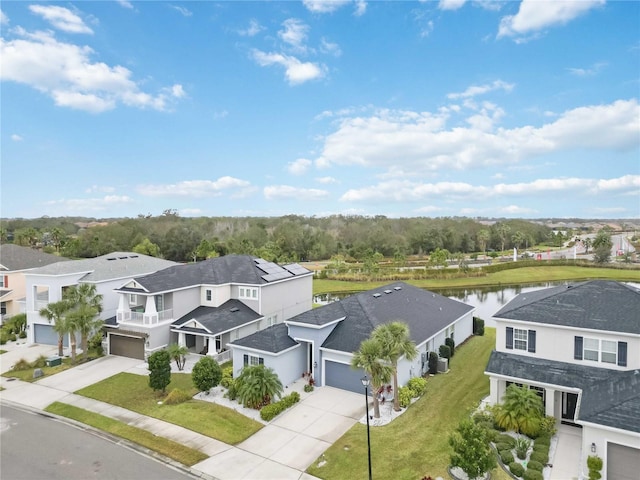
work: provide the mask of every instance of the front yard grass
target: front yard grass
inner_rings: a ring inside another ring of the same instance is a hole
[[[191,466],[206,459],[207,455],[197,450],[165,438],[157,436],[144,430],[87,410],[55,401],[44,410],[48,412],[72,419],[130,441],[177,461],[186,466]]]
[[[262,428],[262,424],[230,409],[211,402],[192,400],[176,405],[157,404],[167,396],[159,392],[155,392],[148,386],[148,376],[126,373],[119,373],[107,379],[80,390],[75,393],[178,425],[229,444],[234,445],[246,439]],[[167,388],[167,395],[173,388],[179,388],[193,397],[197,392],[192,383],[191,374],[173,373],[170,384]]]
[[[3,377],[14,378],[27,382],[36,382],[41,379],[64,371],[80,364],[78,361],[75,365],[71,364],[71,358],[63,358],[60,365],[51,367],[45,366],[41,367],[43,374],[43,376],[36,378],[33,377],[34,368],[30,368],[22,370],[10,370],[2,374]]]
[[[375,478],[386,478],[414,480],[427,476],[448,478],[447,468],[450,456],[449,437],[461,420],[470,414],[489,393],[489,378],[483,374],[491,351],[495,346],[495,328],[485,328],[485,336],[472,338],[458,348],[450,362],[450,372],[428,378],[427,393],[413,404],[403,414],[388,425],[370,428],[372,467]],[[326,464],[320,468],[317,461],[307,469],[307,473],[324,479],[365,478],[367,473],[367,440],[366,425],[357,424],[324,453]],[[492,478],[500,478],[500,473],[493,471],[498,474]]]

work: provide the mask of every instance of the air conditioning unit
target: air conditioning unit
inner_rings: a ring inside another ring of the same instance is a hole
[[[448,370],[448,359],[446,358],[439,358],[438,361],[437,372],[440,373],[446,373]]]

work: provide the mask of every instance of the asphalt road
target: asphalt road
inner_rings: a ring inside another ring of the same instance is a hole
[[[144,480],[148,479],[161,480],[194,480],[190,475],[178,471],[162,463],[109,440],[94,433],[36,413],[31,413],[3,405],[0,414],[0,479],[5,480],[112,480]]]

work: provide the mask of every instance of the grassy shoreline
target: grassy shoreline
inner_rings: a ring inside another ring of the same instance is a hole
[[[591,267],[565,266],[535,266],[502,271],[479,276],[473,276],[458,278],[436,278],[403,280],[408,284],[427,289],[465,288],[472,287],[485,287],[505,285],[516,285],[563,281],[583,281],[597,279],[611,280],[625,282],[640,282],[640,269],[635,270]],[[313,294],[334,293],[354,293],[364,291],[391,283],[393,280],[381,281],[351,281],[324,279],[313,279]]]

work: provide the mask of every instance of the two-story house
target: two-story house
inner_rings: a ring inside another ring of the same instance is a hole
[[[245,365],[262,364],[275,370],[284,386],[302,377],[302,373],[311,373],[318,387],[325,385],[361,393],[364,371],[351,368],[352,353],[359,349],[362,341],[368,338],[377,326],[394,321],[401,321],[408,325],[411,339],[416,344],[419,354],[413,361],[402,358],[398,364],[398,383],[403,386],[411,377],[421,376],[427,372],[429,352],[436,352],[449,336],[457,343],[461,343],[473,334],[473,306],[400,282],[366,291],[300,314],[280,324],[232,342],[234,374],[238,374]]]
[[[26,313],[25,273],[50,264],[67,260],[66,258],[42,252],[36,249],[12,244],[1,244],[0,249],[0,317],[3,323],[5,318],[9,318],[19,313]]]
[[[188,347],[192,353],[213,355],[220,363],[230,358],[230,353],[220,356],[228,343],[280,322],[311,309],[313,300],[312,283],[313,272],[297,264],[280,265],[247,255],[228,255],[191,264],[176,265],[151,274],[134,278],[116,290],[119,298],[116,315],[108,320],[106,327],[110,353],[137,358],[145,358],[151,353],[173,343]]]
[[[635,479],[640,471],[640,289],[617,282],[598,280],[549,288],[520,294],[495,314],[496,328],[496,349],[492,353],[485,372],[490,378],[490,404],[499,404],[509,383],[523,384],[535,389],[543,399],[546,414],[581,429],[582,443],[580,469],[584,475],[587,471],[587,456],[597,455],[603,459],[603,478],[611,480]]]
[[[61,261],[25,272],[25,285],[28,343],[57,344],[58,337],[49,321],[38,313],[50,303],[62,300],[66,289],[82,283],[95,284],[97,293],[103,296],[102,306],[103,310],[99,318],[104,320],[115,315],[119,299],[114,290],[134,277],[150,273],[177,264],[174,262],[132,252],[115,252],[93,258],[67,261]],[[64,345],[68,345],[67,337]]]

